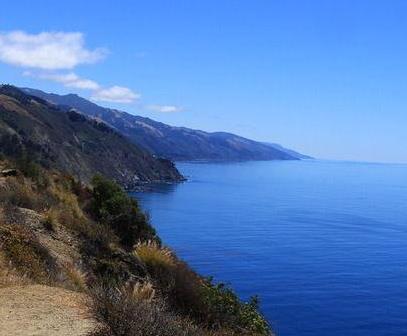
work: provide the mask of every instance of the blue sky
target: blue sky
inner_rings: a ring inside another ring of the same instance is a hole
[[[74,92],[97,101],[102,105],[118,108],[171,124],[213,131],[229,131],[258,140],[276,142],[320,158],[346,160],[392,162],[407,162],[407,110],[407,65],[407,1],[361,0],[259,1],[196,1],[192,0],[178,1],[4,1],[0,14],[0,72],[2,82],[60,93]]]

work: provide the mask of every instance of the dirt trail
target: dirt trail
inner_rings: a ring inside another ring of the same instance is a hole
[[[95,323],[88,315],[84,306],[84,295],[60,288],[51,287],[39,285],[30,285],[26,286],[17,286],[4,288],[0,288],[0,336],[84,336],[95,327]]]

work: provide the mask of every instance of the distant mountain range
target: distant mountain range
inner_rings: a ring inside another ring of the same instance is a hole
[[[156,156],[181,161],[227,161],[250,160],[295,160],[309,157],[275,144],[262,143],[232,134],[224,132],[215,132],[211,133],[182,127],[175,127],[143,117],[130,114],[126,112],[100,106],[75,94],[60,95],[29,88],[23,88],[26,93],[43,99],[47,101],[58,105],[67,112],[72,108],[90,117],[100,119],[125,136],[133,143],[142,147]]]
[[[0,89],[0,153],[7,156],[18,158],[27,155],[33,158],[44,166],[61,170],[87,181],[97,172],[117,181],[127,188],[131,188],[141,182],[162,181],[178,181],[184,179],[170,160],[155,158],[147,151],[131,142],[124,136],[103,122],[72,110],[62,110],[57,106],[37,97],[29,95],[21,90],[9,85],[2,85]]]
[[[297,159],[302,159],[300,160],[307,159],[313,159],[313,157],[306,155],[290,149],[288,149],[279,144],[273,143],[268,143],[264,142],[263,144],[267,145],[284,152],[288,154]]]

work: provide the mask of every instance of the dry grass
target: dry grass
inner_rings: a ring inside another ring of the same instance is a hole
[[[91,335],[96,336],[114,336],[118,335],[125,336],[145,336],[149,335],[160,336],[203,336],[207,335],[204,331],[193,325],[193,323],[169,312],[161,301],[157,300],[150,302],[138,299],[124,291],[102,288],[97,288],[92,291],[93,303],[92,310],[95,317],[102,327]]]
[[[16,270],[20,276],[29,278],[39,283],[46,284],[53,283],[57,277],[58,271],[56,263],[54,259],[49,253],[49,251],[40,244],[36,238],[26,228],[19,226],[7,227],[3,225],[0,229],[0,241],[5,258],[9,261],[11,268]]]
[[[184,262],[180,260],[168,248],[160,247],[155,241],[136,244],[134,252],[144,264],[159,295],[165,298],[168,305],[175,311],[183,316],[187,316],[197,324],[211,330],[216,335],[267,335],[268,331],[265,322],[254,306],[241,302],[234,292],[226,286],[213,284],[199,276]]]
[[[171,292],[175,285],[174,271],[176,268],[176,259],[172,252],[168,248],[160,247],[155,241],[146,241],[148,242],[139,243],[135,246],[134,253],[144,264],[150,275],[155,286],[165,295]]]
[[[143,283],[137,282],[133,287],[130,293],[134,300],[152,302],[156,294],[155,290],[151,282],[145,282]]]
[[[51,256],[52,251],[38,241],[35,226],[25,225],[28,217],[20,213],[19,208],[29,208],[35,210],[38,215],[42,213],[43,219],[41,223],[45,229],[56,234],[61,225],[72,228],[78,226],[77,221],[86,219],[75,196],[68,190],[56,184],[53,178],[49,178],[49,184],[45,187],[38,189],[37,185],[30,180],[21,176],[8,178],[4,181],[0,195],[3,224],[0,224],[0,247],[11,266],[7,268],[7,283],[19,279],[30,279],[39,283],[56,283],[74,290],[86,291],[86,274],[72,264],[64,262],[61,268],[57,265],[57,261]],[[6,276],[3,274],[3,282],[6,282]]]
[[[78,197],[73,193],[70,187],[71,180],[67,178],[61,180],[60,176],[50,180],[50,182],[47,191],[56,201],[54,205],[48,209],[46,215],[52,218],[54,223],[59,223],[71,231],[82,231],[84,226],[89,220],[79,205]]]
[[[66,263],[63,267],[64,272],[66,275],[68,281],[72,288],[70,289],[73,289],[77,291],[84,292],[88,289],[87,282],[88,274],[82,270],[82,269],[75,265],[71,263]]]
[[[23,178],[11,177],[7,179],[7,184],[1,192],[0,197],[0,201],[16,206],[31,209],[37,209],[40,205],[37,198],[30,185],[25,182]]]
[[[29,278],[22,276],[18,273],[16,269],[13,268],[11,264],[7,262],[2,254],[0,252],[0,288],[8,287],[13,286],[20,285],[24,285],[31,284],[32,282]]]
[[[66,208],[70,209],[71,215],[76,219],[82,219],[85,217],[83,211],[79,205],[78,198],[72,191],[70,187],[65,184],[56,184],[54,180],[49,187],[50,192],[58,199],[60,203],[65,204]]]
[[[164,247],[160,247],[157,242],[153,241],[148,241],[146,242],[139,243],[135,246],[134,253],[147,265],[153,267],[160,267],[164,268],[173,267],[175,264],[175,260],[172,251],[169,249]]]

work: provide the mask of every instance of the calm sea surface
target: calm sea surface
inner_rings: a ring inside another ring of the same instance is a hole
[[[151,216],[154,225],[165,242],[198,271],[206,275],[213,275],[218,280],[232,284],[243,299],[257,293],[261,298],[262,310],[280,336],[306,335],[319,336],[356,336],[407,335],[407,165],[395,165],[310,161],[254,162],[227,164],[178,164],[178,168],[189,178],[188,182],[178,185],[157,186],[147,192],[134,194]]]

